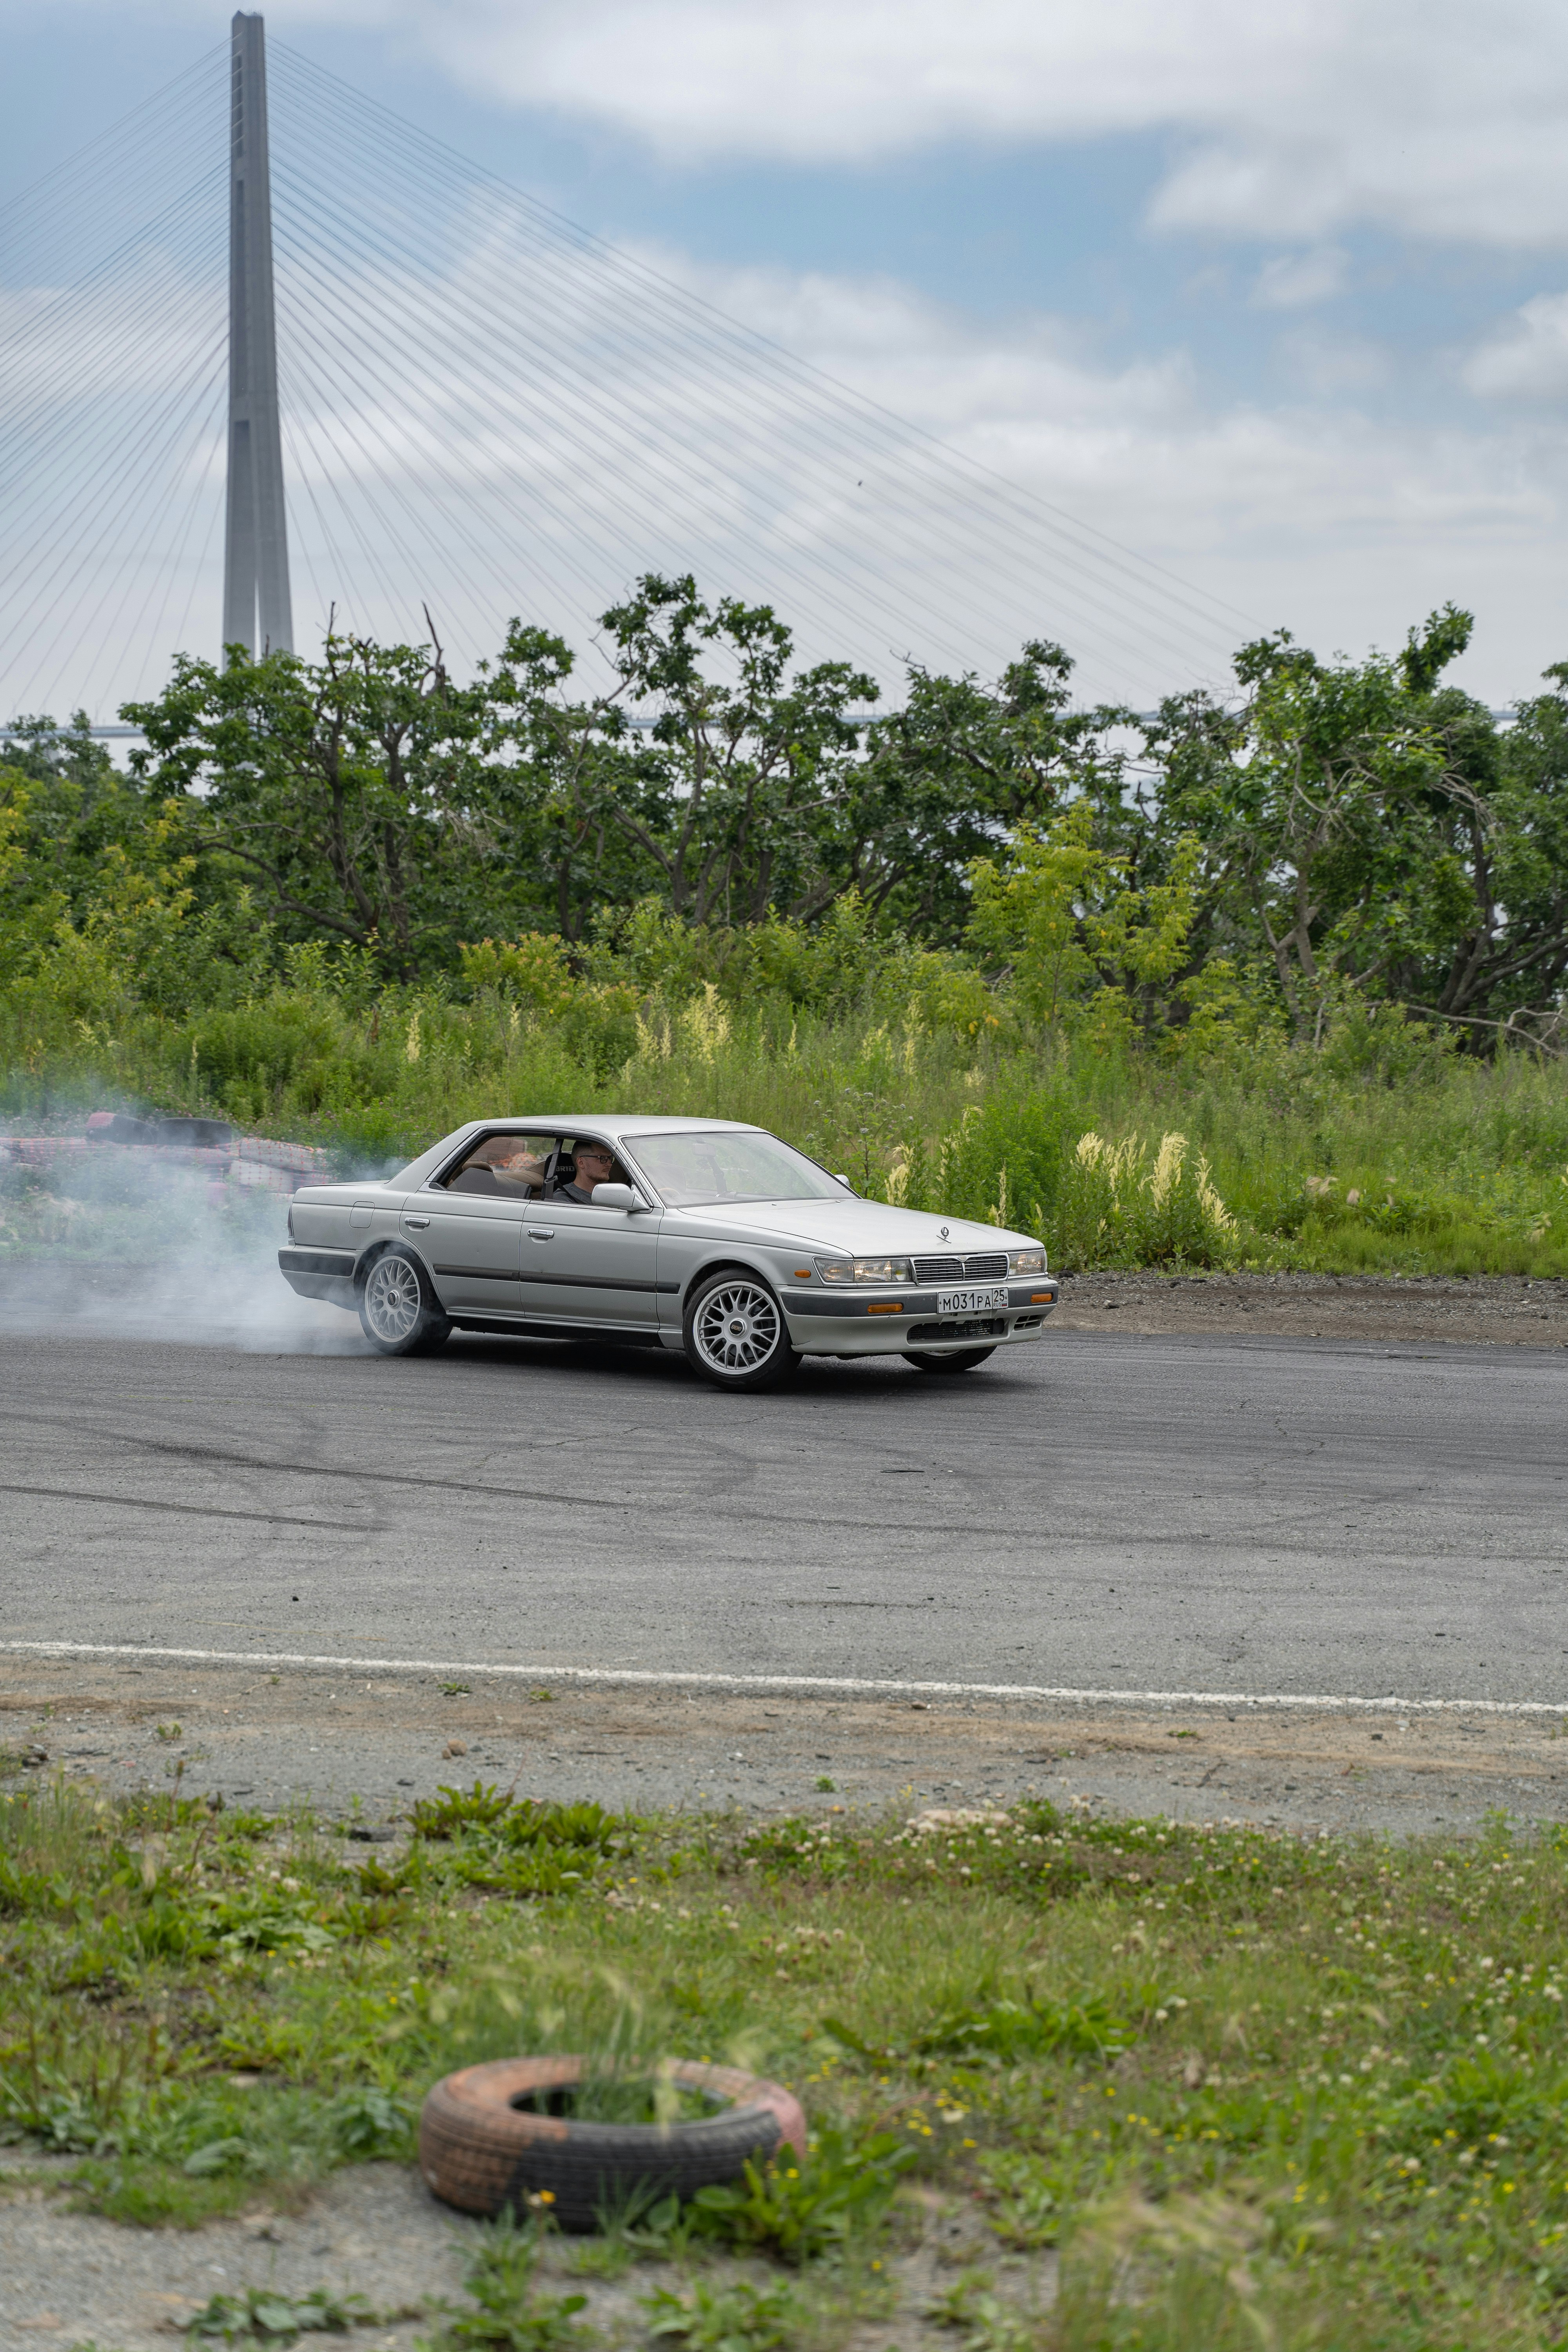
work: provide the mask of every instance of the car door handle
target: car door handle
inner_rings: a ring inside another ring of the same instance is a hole
[[[431,1221],[429,1215],[405,1215],[403,1221],[408,1228],[423,1230],[427,1227]]]
[[[554,1228],[536,1228],[530,1226],[529,1231],[531,1239],[541,1242],[547,1242],[554,1237]]]

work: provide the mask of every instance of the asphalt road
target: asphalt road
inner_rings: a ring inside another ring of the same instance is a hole
[[[823,1364],[775,1396],[733,1400],[702,1387],[677,1358],[458,1338],[431,1360],[260,1354],[157,1341],[8,1335],[0,1345],[0,1636],[618,1668],[953,1679],[1097,1688],[1567,1700],[1568,1361],[1557,1355],[1055,1333],[965,1379],[925,1380],[899,1366]]]

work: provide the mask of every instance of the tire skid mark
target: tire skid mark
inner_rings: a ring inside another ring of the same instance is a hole
[[[162,1499],[0,1481],[0,1493],[5,1493],[177,1514],[272,1524],[287,1524],[320,1529],[364,1535],[378,1532],[374,1526],[363,1522],[340,1522],[294,1514],[183,1503]]]

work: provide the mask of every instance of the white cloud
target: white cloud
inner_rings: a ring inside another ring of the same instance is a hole
[[[385,0],[373,21],[418,43],[447,71],[481,95],[609,125],[683,163],[731,157],[858,163],[951,141],[1076,141],[1133,131],[1176,135],[1182,149],[1152,205],[1158,226],[1315,241],[1358,221],[1427,236],[1538,246],[1568,239],[1568,13],[1552,0],[1497,0],[1484,14],[1462,0]],[[276,0],[270,22],[368,21],[363,0]]]
[[[1568,493],[1568,464],[1549,433],[1433,426],[1364,415],[1344,399],[1324,411],[1300,391],[1273,404],[1211,399],[1180,349],[1110,366],[1063,323],[1043,316],[1004,330],[981,325],[892,281],[770,269],[717,270],[664,250],[643,257],[718,307],[1018,488],[1239,610],[1232,636],[1204,629],[1182,646],[1176,601],[1152,600],[1150,631],[1131,665],[1117,651],[1118,640],[1140,644],[1146,577],[1118,610],[1104,572],[1056,561],[1041,540],[1035,598],[977,581],[974,564],[932,565],[914,585],[937,627],[986,632],[999,662],[1026,633],[1057,635],[1080,655],[1083,690],[1146,698],[1184,676],[1218,679],[1199,648],[1284,623],[1322,652],[1399,644],[1410,624],[1449,597],[1479,611],[1478,644],[1459,675],[1496,701],[1530,689],[1544,664],[1568,654],[1568,604],[1559,556]],[[831,564],[844,531],[865,529],[850,496],[842,504],[780,457],[776,489],[792,547],[808,567]],[[697,566],[716,586],[725,562],[739,593],[768,593],[826,649],[825,629],[811,626],[812,588],[746,572],[759,559],[740,513],[730,537],[716,530]],[[1378,380],[1377,352],[1321,339],[1311,347],[1314,370],[1342,388]],[[663,390],[723,425],[725,385],[670,381]],[[893,677],[889,665],[862,645],[848,648]]]
[[[1568,650],[1568,606],[1559,560],[1568,470],[1553,434],[1511,418],[1467,429],[1359,415],[1355,395],[1379,378],[1378,352],[1291,323],[1285,394],[1271,404],[1215,395],[1177,346],[1115,364],[1058,319],[980,323],[887,279],[700,268],[678,253],[642,258],[892,414],[888,436],[865,463],[781,388],[665,322],[635,360],[615,357],[634,286],[528,246],[499,199],[476,208],[458,274],[468,310],[416,336],[427,292],[417,269],[349,270],[314,297],[279,244],[300,642],[336,597],[358,626],[416,631],[426,595],[463,657],[491,649],[514,610],[589,641],[592,617],[643,567],[695,568],[710,588],[775,600],[816,656],[842,650],[895,680],[901,653],[995,667],[1026,634],[1056,635],[1082,655],[1084,688],[1140,698],[1222,669],[1223,652],[1252,629],[1286,622],[1321,650],[1399,642],[1408,624],[1450,595],[1482,614],[1468,676],[1500,700]],[[193,414],[188,446],[144,491],[168,522],[163,540],[137,526],[114,570],[71,586],[69,609],[26,616],[49,640],[38,694],[65,708],[78,639],[92,649],[95,707],[156,684],[172,644],[216,645],[218,499],[211,430]],[[1169,104],[1222,113],[1252,73],[1258,121],[1285,117],[1281,58],[1305,93],[1291,136],[1311,117],[1309,54],[1333,14],[1252,19],[1170,0],[1184,24],[1235,37],[1170,73]],[[978,0],[968,82],[931,63],[950,54],[947,16],[912,11],[908,43],[888,65],[882,137],[981,108],[999,25],[1033,38],[1030,21]],[[415,9],[402,18],[427,37],[465,33],[464,69],[478,75],[485,27],[519,80],[529,56],[555,58],[548,89],[560,104],[589,105],[565,69],[573,24],[542,0],[504,22],[475,0]],[[1542,297],[1468,362],[1474,390],[1541,395],[1568,386],[1568,297]],[[123,287],[104,303],[92,351],[146,406],[193,370],[192,328],[172,296],[161,347],[135,327]],[[1129,37],[1110,74],[1089,17],[1068,14],[1080,89],[1058,110],[1083,136],[1096,104],[1154,106],[1147,58]],[[1232,633],[1184,623],[1179,595],[1106,552],[1091,562],[1026,505],[1032,496],[1242,610]],[[1258,298],[1288,311],[1331,285],[1338,254],[1313,227],[1301,252],[1260,282]],[[926,432],[1026,494],[1012,522],[966,499],[924,449]],[[743,95],[740,53],[699,58],[676,43],[714,108]],[[823,59],[801,56],[761,111],[761,131],[773,135]],[[643,16],[668,36],[701,19],[700,0],[644,0]],[[46,530],[59,485],[42,475],[28,488],[28,521]],[[538,329],[540,352],[520,363],[503,336],[518,319]],[[1140,25],[1158,49],[1163,18],[1108,8],[1112,31]],[[924,56],[923,113],[891,103]],[[65,363],[46,350],[35,382],[46,396]],[[578,0],[585,25],[610,22],[610,0]],[[776,0],[779,22],[799,27],[804,0]],[[763,21],[734,0],[734,41]],[[282,0],[297,17],[348,0]],[[476,424],[472,376],[490,368]],[[654,90],[643,128],[668,118]],[[847,13],[840,48],[863,28]]]
[[[1509,323],[1472,353],[1463,368],[1464,380],[1471,390],[1485,396],[1554,400],[1568,393],[1568,293],[1538,296],[1522,306]]]
[[[1478,645],[1462,672],[1477,690],[1500,700],[1530,688],[1543,666],[1568,652],[1568,602],[1559,563],[1568,467],[1550,435],[1420,427],[1290,398],[1275,404],[1206,401],[1181,355],[1112,370],[1041,331],[1001,341],[965,334],[928,307],[909,300],[900,313],[883,312],[889,338],[878,354],[835,344],[827,315],[811,357],[938,427],[973,457],[1244,610],[1258,630],[1284,621],[1321,652],[1400,643],[1407,626],[1448,597],[1477,608]],[[773,320],[801,331],[784,289],[778,312],[763,301],[764,288],[729,281],[713,291],[772,332]],[[1055,633],[1072,642],[1071,605],[1052,616]]]
[[[1393,372],[1388,352],[1374,341],[1352,334],[1329,332],[1317,326],[1301,326],[1280,337],[1274,348],[1274,373],[1297,401],[1309,394],[1313,400],[1336,401],[1347,394],[1368,392],[1387,383]]]
[[[674,353],[619,391],[632,407],[626,448],[662,448],[669,415],[690,420],[718,472],[685,506],[674,537],[613,445],[597,473],[582,478],[569,412],[555,433],[500,406],[482,446],[453,419],[439,369],[403,373],[408,413],[377,415],[365,435],[394,454],[404,515],[456,513],[434,467],[456,450],[489,488],[503,537],[502,491],[570,500],[577,534],[541,513],[529,547],[542,586],[530,616],[554,620],[583,643],[582,620],[645,563],[694,569],[707,587],[775,601],[812,658],[845,652],[897,686],[900,655],[997,668],[1027,634],[1058,636],[1079,656],[1081,690],[1145,702],[1182,682],[1223,683],[1226,654],[1246,635],[1283,622],[1322,652],[1400,643],[1407,626],[1448,597],[1478,606],[1484,623],[1467,675],[1495,699],[1528,689],[1542,667],[1568,649],[1568,614],[1557,563],[1565,472],[1550,444],[1511,433],[1422,429],[1360,415],[1345,402],[1321,413],[1306,395],[1326,373],[1353,386],[1377,362],[1351,346],[1303,341],[1290,396],[1274,405],[1211,400],[1181,350],[1110,366],[1054,319],[984,328],[889,279],[700,267],[668,250],[637,257],[910,425],[882,457],[845,468],[811,425],[802,448],[791,396],[697,355]],[[1018,506],[1010,524],[969,508],[942,470],[927,471],[920,433],[1176,576],[1162,585],[1139,561],[1089,560]],[[481,589],[479,566],[455,562],[431,600],[468,649],[493,644],[504,610]],[[337,299],[346,326],[407,310],[403,289],[379,279]],[[310,485],[324,505],[361,506],[351,457],[317,464]],[[604,331],[605,299],[584,281],[573,289],[576,334],[590,353]],[[1183,580],[1238,609],[1230,627],[1182,612]],[[510,266],[500,241],[475,247],[468,274],[493,290]],[[931,530],[951,530],[946,554],[899,523],[912,487]],[[574,611],[563,601],[568,547],[593,573]],[[732,455],[742,394],[763,404],[738,458]],[[387,627],[372,589],[360,625]]]
[[[393,268],[342,268],[315,297],[283,256],[280,268],[297,631],[310,645],[335,600],[342,619],[384,635],[419,631],[426,598],[459,661],[494,649],[511,613],[562,628],[587,655],[593,618],[641,568],[695,569],[706,587],[774,601],[813,658],[843,652],[897,685],[901,654],[995,669],[1028,634],[1058,636],[1079,656],[1081,690],[1143,700],[1194,679],[1223,683],[1226,654],[1245,635],[1285,622],[1321,651],[1399,643],[1409,625],[1448,596],[1479,609],[1483,625],[1465,674],[1495,700],[1528,690],[1543,665],[1568,653],[1568,605],[1559,563],[1568,465],[1544,428],[1421,429],[1291,397],[1272,405],[1211,399],[1180,349],[1113,366],[1051,318],[984,328],[890,280],[702,268],[667,251],[639,257],[908,423],[874,446],[835,439],[831,400],[807,378],[751,373],[733,350],[654,340],[631,375],[606,376],[604,357],[631,295],[587,260],[548,265],[481,206],[453,282],[454,298],[494,302],[498,315],[549,315],[553,383],[507,383],[505,352],[476,425],[465,342],[428,310],[428,285]],[[174,645],[216,647],[220,480],[199,429],[183,466],[192,527],[153,550],[134,512],[121,550],[97,537],[92,577],[62,582],[37,693],[7,677],[12,704],[69,706],[79,688],[100,712],[159,683]],[[1025,493],[1024,502],[989,506],[927,452],[925,432]],[[387,316],[404,321],[395,369],[354,375]],[[1184,611],[1182,581],[1240,609],[1233,626]],[[144,361],[149,393],[189,364],[179,336]],[[1163,583],[1138,561],[1085,551],[1097,531],[1177,575]],[[43,478],[28,492],[29,520],[47,528],[54,491]],[[1027,504],[1033,497],[1076,520],[1063,534]]]
[[[1264,265],[1255,283],[1251,299],[1261,308],[1283,310],[1303,309],[1318,304],[1339,291],[1345,279],[1345,256],[1336,248],[1325,247],[1301,254],[1276,256]]]

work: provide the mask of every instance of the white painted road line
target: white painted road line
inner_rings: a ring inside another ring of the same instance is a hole
[[[973,1698],[1041,1701],[1072,1705],[1407,1715],[1460,1713],[1523,1717],[1568,1717],[1568,1697],[1562,1703],[1446,1698],[1121,1689],[779,1675],[731,1675],[406,1658],[226,1651],[153,1645],[0,1640],[0,1654],[55,1658],[139,1659],[183,1664],[397,1675],[430,1675],[586,1685],[654,1686],[721,1691],[820,1694],[877,1697]]]

